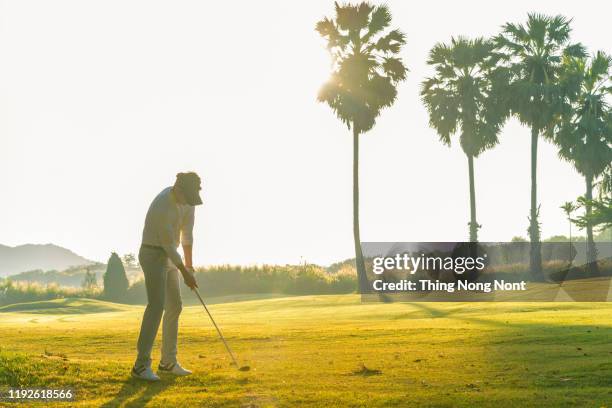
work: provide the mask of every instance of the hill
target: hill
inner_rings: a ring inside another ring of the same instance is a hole
[[[89,265],[95,263],[67,249],[51,244],[26,244],[13,247],[0,245],[0,277],[27,271],[36,270],[63,270],[72,266]]]

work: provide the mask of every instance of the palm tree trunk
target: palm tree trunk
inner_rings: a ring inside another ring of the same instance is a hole
[[[359,131],[353,123],[353,224],[354,240],[356,259],[356,264],[360,293],[369,293],[369,286],[366,274],[365,265],[362,252],[360,235],[359,220]]]
[[[572,230],[571,226],[572,224],[571,219],[571,215],[569,214],[568,213],[569,231],[569,251],[568,255],[569,259],[569,263],[570,267],[571,267],[573,259],[572,256]]]
[[[537,196],[537,148],[538,144],[539,130],[534,127],[531,131],[531,198],[530,221],[529,231],[530,239],[530,270],[533,277],[538,280],[542,278],[542,269],[541,252],[540,235],[538,219]]]
[[[470,199],[470,215],[469,232],[470,242],[478,242],[477,234],[478,228],[478,224],[476,220],[476,205],[475,192],[474,169],[473,156],[468,154],[469,179]]]
[[[586,227],[587,237],[587,269],[591,277],[592,276],[600,276],[596,259],[597,257],[597,249],[594,242],[593,233],[593,227],[590,218],[592,210],[591,202],[592,198],[593,178],[592,174],[585,177],[586,181],[586,196],[585,194],[586,202],[585,209],[587,221]]]

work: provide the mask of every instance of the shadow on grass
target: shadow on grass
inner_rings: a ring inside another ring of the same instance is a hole
[[[487,366],[499,375],[508,374],[508,370],[514,370],[516,376],[529,383],[544,389],[567,389],[579,387],[590,389],[592,400],[584,400],[589,404],[600,403],[612,395],[612,353],[609,349],[612,327],[604,323],[583,323],[576,321],[573,325],[566,322],[513,322],[511,318],[498,320],[462,315],[462,310],[449,310],[439,309],[430,304],[414,302],[405,305],[421,310],[433,318],[444,318],[466,323],[479,325],[484,329],[469,335],[479,337],[479,341],[487,350],[482,356],[488,362]],[[533,312],[532,308],[527,306],[523,313]],[[557,310],[561,315],[564,310]]]
[[[562,329],[579,329],[585,327],[584,325],[568,325],[536,323],[518,323],[507,320],[494,320],[463,315],[460,315],[466,311],[464,309],[448,310],[439,309],[425,302],[413,302],[409,303],[402,303],[408,306],[418,309],[428,314],[433,318],[447,318],[465,322],[481,324],[485,326],[495,327],[509,329],[526,329],[526,330],[538,328],[547,329],[553,329],[557,328]],[[525,307],[526,310],[515,311],[521,313],[525,313],[535,311],[554,310],[563,313],[563,310],[558,310],[555,306],[533,308],[531,305],[530,307]],[[612,329],[611,326],[602,325],[604,329]],[[538,305],[536,302],[532,305]]]
[[[149,401],[175,383],[176,377],[169,377],[157,382],[148,382],[141,380],[130,378],[124,382],[122,387],[113,399],[100,406],[103,408],[112,408],[122,406],[127,408],[134,407],[144,407]]]
[[[415,302],[411,303],[403,303],[410,306],[421,310],[429,314],[431,317],[436,318],[445,317],[449,316],[453,312],[449,310],[440,310],[420,302]]]

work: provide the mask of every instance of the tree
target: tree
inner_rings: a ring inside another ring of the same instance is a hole
[[[505,54],[505,60],[513,75],[513,79],[510,85],[509,99],[511,112],[518,118],[521,123],[531,128],[531,192],[529,224],[528,230],[531,244],[530,253],[530,270],[535,278],[542,278],[542,270],[539,217],[539,207],[537,201],[537,149],[539,136],[547,130],[560,110],[564,96],[564,90],[560,83],[559,78],[562,68],[562,60],[564,56],[585,56],[583,45],[570,43],[570,21],[559,15],[554,17],[538,14],[529,14],[526,25],[508,23],[504,25],[501,33],[495,39],[498,49]]]
[[[81,286],[85,291],[93,291],[98,286],[97,284],[97,280],[95,272],[93,272],[88,268],[86,268],[85,274],[82,281]]]
[[[599,275],[596,261],[597,251],[593,237],[592,211],[593,203],[593,188],[594,180],[603,174],[612,161],[612,114],[606,100],[612,92],[612,81],[610,81],[610,71],[612,67],[612,58],[600,51],[590,58],[582,57],[566,58],[564,62],[565,67],[564,80],[575,90],[570,93],[562,113],[559,117],[552,131],[555,143],[559,146],[559,156],[571,163],[585,179],[586,191],[584,198],[581,202],[585,209],[584,225],[587,233],[587,265],[592,275]]]
[[[586,228],[587,224],[589,224],[593,227],[597,227],[603,233],[605,230],[612,229],[612,196],[608,196],[597,200],[592,200],[588,203],[592,208],[591,213],[582,215],[573,221],[581,228]],[[581,206],[586,206],[587,200],[583,197],[579,197],[578,201]]]
[[[560,208],[566,213],[569,225],[569,258],[570,264],[571,266],[572,258],[572,228],[571,230],[572,221],[571,216],[574,211],[578,208],[574,203],[570,201],[571,202],[565,202]]]
[[[124,264],[128,267],[133,267],[137,266],[136,257],[133,253],[128,253],[124,255],[122,259]]]
[[[332,72],[330,78],[321,88],[318,95],[318,101],[328,104],[336,115],[353,132],[353,228],[359,286],[362,293],[366,292],[368,284],[361,246],[359,220],[359,136],[373,128],[378,117],[383,109],[391,106],[396,100],[398,83],[405,79],[407,70],[398,55],[405,42],[405,35],[397,29],[386,31],[391,22],[391,13],[385,5],[375,7],[365,2],[357,5],[347,4],[341,6],[335,2],[335,19],[324,18],[316,24],[316,31],[325,39],[332,58]]]
[[[471,242],[478,242],[477,231],[481,226],[477,223],[474,174],[474,159],[484,151],[496,145],[500,128],[507,116],[507,111],[503,107],[504,88],[508,78],[507,72],[497,66],[498,56],[493,52],[495,47],[493,43],[482,38],[471,40],[460,37],[451,39],[450,45],[438,44],[432,48],[427,63],[435,67],[435,75],[422,83],[421,95],[430,117],[429,123],[437,132],[442,142],[450,147],[452,135],[459,133],[460,144],[468,160],[470,209],[469,238]]]
[[[108,260],[106,272],[103,277],[104,285],[104,297],[109,300],[116,301],[121,301],[125,299],[129,285],[124,266],[120,258],[117,253],[113,252]]]

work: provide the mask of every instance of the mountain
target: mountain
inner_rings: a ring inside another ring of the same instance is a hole
[[[37,269],[44,270],[62,270],[72,266],[89,265],[95,263],[83,257],[82,257],[67,249],[51,244],[37,245],[39,244],[27,244],[14,247],[0,245],[0,277]]]

